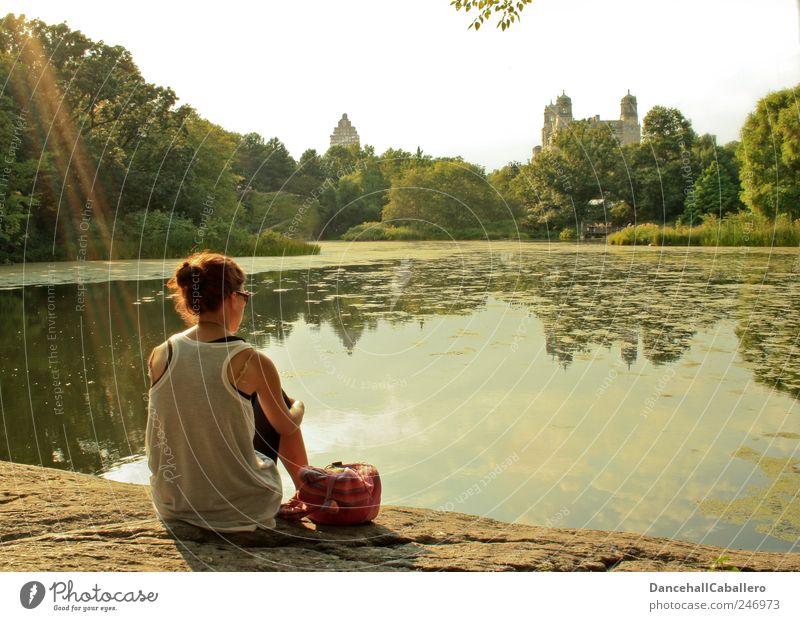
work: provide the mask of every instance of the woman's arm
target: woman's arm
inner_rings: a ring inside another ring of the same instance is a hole
[[[292,405],[289,409],[284,400],[278,371],[273,362],[262,352],[256,352],[249,363],[243,378],[247,384],[253,387],[262,408],[271,424],[280,435],[290,435],[299,429],[304,415],[304,405],[302,401],[292,401]]]

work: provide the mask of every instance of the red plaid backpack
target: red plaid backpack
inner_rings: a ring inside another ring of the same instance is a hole
[[[283,505],[278,515],[283,518],[296,520],[305,517],[318,524],[337,525],[353,525],[367,522],[375,518],[379,513],[382,487],[379,474],[376,468],[369,464],[335,462],[325,468],[306,466],[300,469],[300,475],[303,485],[291,500]]]

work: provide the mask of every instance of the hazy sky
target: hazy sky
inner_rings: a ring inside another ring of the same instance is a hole
[[[432,155],[459,155],[492,169],[512,160],[528,160],[532,146],[539,144],[544,105],[564,90],[572,98],[575,117],[619,118],[619,99],[629,90],[638,97],[640,121],[653,105],[678,106],[692,121],[696,131],[714,133],[723,143],[737,138],[740,127],[757,100],[767,92],[800,83],[800,43],[797,0],[536,0],[523,11],[522,21],[503,33],[491,26],[476,32],[466,29],[471,18],[449,6],[449,0],[329,0],[193,3],[141,0],[137,2],[4,0],[3,10],[54,23],[65,21],[91,38],[130,49],[146,81],[172,87],[182,102],[191,104],[206,118],[231,130],[279,137],[296,158],[307,148],[328,149],[330,133],[343,112],[347,112],[365,144],[375,145],[378,154],[390,146],[414,150],[419,146]]]

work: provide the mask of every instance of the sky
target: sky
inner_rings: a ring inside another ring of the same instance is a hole
[[[435,156],[462,156],[491,170],[512,161],[528,161],[532,147],[540,143],[544,106],[564,90],[572,99],[575,118],[619,119],[619,101],[628,91],[637,96],[640,122],[654,104],[678,108],[691,120],[697,133],[712,133],[723,143],[736,139],[747,115],[767,92],[800,84],[800,33],[797,0],[536,0],[524,9],[521,20],[503,33],[492,24],[476,32],[467,28],[473,15],[455,11],[448,0],[325,0],[198,3],[139,0],[135,3],[86,0],[3,0],[4,11],[67,25],[96,40],[128,48],[146,81],[173,88],[182,103],[189,103],[204,117],[232,131],[280,138],[296,159],[309,147],[324,153],[337,120],[346,112],[365,144],[373,145],[379,154],[390,147],[424,151]]]

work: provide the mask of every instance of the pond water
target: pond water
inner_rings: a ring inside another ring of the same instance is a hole
[[[336,460],[373,462],[383,475],[384,503],[458,511],[535,524],[629,531],[736,548],[796,551],[800,532],[800,361],[800,254],[797,250],[633,248],[527,242],[323,242],[320,256],[241,259],[255,291],[239,334],[263,349],[277,364],[286,393],[306,403],[304,427],[311,462],[321,466]],[[0,302],[2,327],[0,459],[94,473],[117,480],[146,483],[149,474],[144,459],[147,380],[146,359],[152,347],[182,328],[163,285],[176,261],[170,260],[0,267]],[[287,496],[293,488],[281,466]]]

